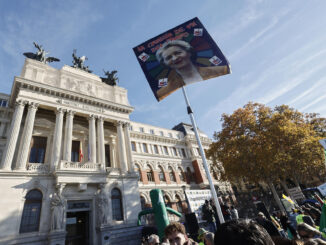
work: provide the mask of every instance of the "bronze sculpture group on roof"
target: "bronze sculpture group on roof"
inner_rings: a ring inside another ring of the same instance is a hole
[[[33,42],[33,43],[36,49],[37,47],[37,51],[36,53],[28,52],[22,54],[28,58],[33,59],[41,62],[46,64],[52,62],[58,62],[61,60],[60,59],[53,57],[49,57],[45,56],[50,52],[46,52],[42,46],[43,45],[39,45],[35,42]],[[89,59],[85,56],[78,57],[76,54],[77,49],[74,49],[72,55],[73,59],[72,63],[74,68],[79,69],[85,71],[89,73],[92,73],[88,66],[85,66],[84,62]],[[102,77],[101,78],[102,82],[109,85],[114,86],[116,86],[118,81],[119,81],[118,77],[116,75],[117,71],[115,70],[111,71],[111,72],[103,70],[105,75],[107,76],[106,78]]]

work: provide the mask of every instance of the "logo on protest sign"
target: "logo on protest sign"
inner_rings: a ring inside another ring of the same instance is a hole
[[[203,34],[203,29],[201,28],[195,28],[194,31],[194,36],[202,36]]]
[[[133,48],[135,54],[150,86],[157,100],[160,101],[181,87],[196,82],[228,74],[231,72],[229,63],[219,48],[209,34],[198,18],[194,18],[151,39]]]

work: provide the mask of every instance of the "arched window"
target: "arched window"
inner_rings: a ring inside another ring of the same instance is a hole
[[[179,167],[178,170],[179,177],[182,182],[185,182],[185,177],[182,169]]]
[[[142,196],[140,196],[141,208],[143,211],[146,207],[146,201],[144,197]]]
[[[179,195],[176,195],[176,203],[178,212],[182,213],[183,212],[182,203],[181,199]]]
[[[26,199],[24,205],[22,217],[20,227],[20,233],[32,232],[40,230],[39,229],[40,218],[42,203],[43,194],[38,190],[35,189],[28,192],[25,198]]]
[[[123,220],[123,215],[122,202],[122,198],[120,190],[118,188],[114,188],[111,192],[112,210],[112,219],[115,220]]]
[[[146,172],[147,170],[147,178],[149,182],[154,182],[154,177],[152,168],[148,165],[147,168]]]
[[[172,207],[170,199],[167,195],[164,195],[164,199],[165,203],[166,206],[171,208]]]
[[[165,182],[166,181],[163,168],[160,166],[159,167],[159,173],[158,173],[160,181],[163,182]]]
[[[136,164],[135,165],[135,171],[139,176],[138,180],[141,181],[142,181],[142,175],[140,167]]]
[[[177,182],[176,181],[173,169],[171,168],[173,167],[170,167],[168,168],[170,180],[173,182]]]

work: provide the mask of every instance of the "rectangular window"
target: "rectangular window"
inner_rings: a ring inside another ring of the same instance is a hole
[[[157,145],[154,145],[154,152],[155,154],[159,154],[158,147]]]
[[[109,144],[105,144],[105,166],[107,167],[111,167],[111,163],[110,154],[111,156],[110,151],[110,146]]]
[[[160,135],[163,136],[164,136],[164,135],[163,131],[160,131]]]
[[[169,137],[172,138],[172,133],[168,133]]]
[[[153,134],[154,136],[154,130],[152,129],[150,129],[150,134]]]
[[[146,143],[143,143],[143,151],[144,153],[148,153],[148,148]]]
[[[72,141],[71,159],[72,162],[79,162],[79,158],[80,146],[80,141]]]
[[[168,150],[166,146],[163,146],[164,152],[165,155],[169,155]]]
[[[0,106],[3,107],[7,107],[8,105],[8,101],[3,99],[0,99]]]
[[[142,132],[144,132],[144,128],[142,127],[139,128],[140,132],[144,133]]]
[[[135,142],[131,142],[131,147],[132,151],[136,152],[137,151],[136,148],[136,143]]]
[[[133,126],[130,125],[129,130],[132,131],[133,131]]]
[[[182,157],[184,157],[185,159],[186,155],[185,151],[182,147],[181,151],[182,153]]]
[[[45,157],[46,148],[47,142],[47,137],[33,136],[32,139],[31,144],[31,148],[29,162],[32,163],[44,163]]]
[[[177,156],[177,152],[175,147],[172,147],[173,155],[176,156]]]

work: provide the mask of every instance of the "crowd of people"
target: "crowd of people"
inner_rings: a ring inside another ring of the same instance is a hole
[[[187,233],[184,225],[177,222],[173,222],[165,228],[165,237],[161,242],[157,235],[153,234],[149,236],[144,240],[143,244],[150,245],[168,244],[173,245],[234,245],[291,245],[309,245],[326,244],[326,234],[319,231],[319,226],[322,213],[321,210],[321,204],[317,203],[307,203],[292,209],[291,213],[281,212],[275,212],[271,215],[266,211],[257,213],[257,217],[253,219],[246,219],[239,218],[236,208],[232,206],[221,205],[222,213],[226,223],[219,224],[214,205],[210,202],[206,201],[202,208],[203,217],[207,222],[205,228],[200,228],[196,234],[191,234]]]

